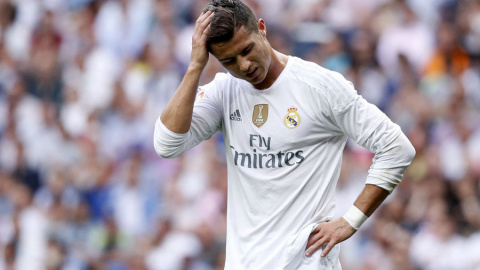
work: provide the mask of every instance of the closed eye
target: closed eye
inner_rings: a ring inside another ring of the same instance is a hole
[[[222,60],[221,63],[225,65],[229,65],[234,63],[235,59],[233,58],[227,58],[229,59]]]
[[[244,55],[244,56],[248,54],[250,52],[251,52],[254,46],[254,44],[251,44],[251,45],[247,47],[247,48],[242,51],[242,55]]]
[[[220,60],[219,60],[222,65],[231,65],[235,63],[236,59],[235,57],[231,57],[233,58],[228,58]],[[242,56],[246,56],[248,54],[252,51],[254,47],[254,43],[252,43],[244,49],[241,53]]]

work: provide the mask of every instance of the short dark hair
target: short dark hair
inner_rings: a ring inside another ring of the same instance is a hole
[[[208,11],[213,11],[214,13],[210,23],[210,30],[207,36],[207,44],[225,42],[231,40],[238,29],[243,26],[248,33],[259,33],[256,17],[251,9],[247,5],[240,1],[236,0],[212,0],[203,11],[204,13]]]

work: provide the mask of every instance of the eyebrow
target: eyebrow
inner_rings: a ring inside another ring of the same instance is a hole
[[[254,42],[253,41],[250,43],[245,47],[244,48],[241,52],[240,54],[245,54],[247,50],[253,47],[254,46]],[[221,59],[220,59],[217,61],[223,62],[227,61],[235,57],[233,55],[232,57],[228,57]]]

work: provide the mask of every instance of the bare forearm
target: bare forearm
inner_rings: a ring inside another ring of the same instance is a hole
[[[206,33],[213,13],[212,11],[208,11],[202,14],[196,21],[194,33],[192,37],[192,51],[190,65],[181,83],[176,92],[166,107],[162,114],[160,119],[165,126],[171,131],[176,133],[183,134],[189,131],[191,124],[195,99],[201,74],[208,61],[209,55],[206,45]]]
[[[162,123],[170,130],[176,133],[182,134],[188,132],[191,124],[194,104],[200,76],[203,69],[202,67],[195,67],[191,65],[188,69],[180,85],[172,98],[167,105],[161,116]]]
[[[389,194],[389,192],[382,188],[375,185],[367,184],[363,190],[356,200],[354,204],[355,206],[367,216],[370,216],[386,198]]]

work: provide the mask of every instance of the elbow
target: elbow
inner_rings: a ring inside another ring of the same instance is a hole
[[[168,159],[173,159],[178,157],[182,154],[180,154],[170,151],[165,151],[165,149],[160,148],[156,146],[155,145],[155,150],[158,155],[163,158]]]
[[[411,143],[407,138],[408,143],[405,145],[404,153],[405,158],[409,165],[410,165],[414,158],[416,154],[416,150],[415,149]]]
[[[397,140],[396,153],[397,157],[397,161],[401,164],[406,167],[410,165],[414,158],[416,154],[416,151],[412,144],[404,134],[402,134]]]
[[[181,154],[171,149],[165,144],[158,140],[155,140],[154,143],[154,148],[157,154],[161,157],[167,159],[171,159],[179,157]]]
[[[367,184],[372,184],[383,188],[391,193],[401,181],[404,173],[407,168],[412,162],[416,154],[416,150],[406,136],[402,133],[391,145],[387,152],[384,152],[375,163],[369,171],[369,176],[367,179]]]
[[[395,187],[402,181],[403,175],[408,166],[411,164],[416,154],[416,150],[415,149],[408,139],[405,138],[406,142],[400,147],[401,151],[400,150],[401,153],[398,160],[401,165],[401,167],[403,167],[402,173],[401,173],[397,183],[396,182],[394,186],[390,191],[391,193],[394,187]]]
[[[171,153],[167,151],[163,151],[165,150],[159,147],[158,148],[156,144],[155,145],[155,150],[157,154],[158,155],[163,158],[168,159],[172,159],[176,157]]]
[[[172,159],[178,157],[183,153],[180,148],[181,143],[170,137],[159,127],[157,121],[157,125],[154,131],[153,142],[155,151],[160,157],[168,159]]]
[[[154,147],[156,154],[163,158],[170,158],[171,155],[170,154],[168,151],[165,151],[165,146],[164,148],[162,144],[159,140],[155,139],[154,140]]]

